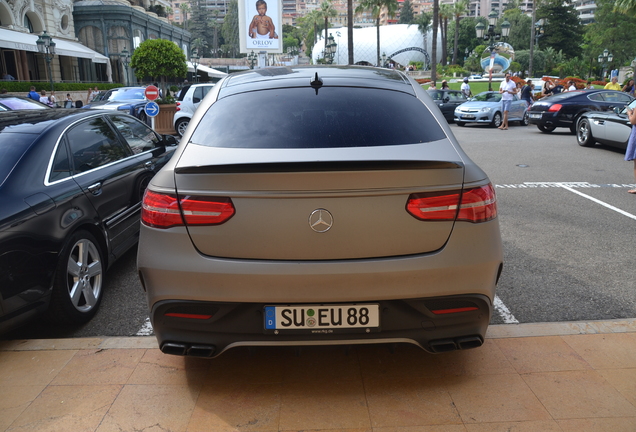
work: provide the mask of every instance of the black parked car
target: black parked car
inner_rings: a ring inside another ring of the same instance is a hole
[[[176,142],[174,137],[159,135],[137,119],[123,113],[77,109],[70,109],[20,110],[0,113],[0,229],[0,331],[6,331],[33,315],[46,310],[53,319],[72,323],[85,322],[95,314],[103,294],[104,273],[113,262],[137,242],[142,195],[151,178],[172,156]]]
[[[615,108],[621,109],[635,99],[628,94],[620,91],[598,89],[600,90],[580,90],[561,93],[543,98],[533,103],[529,110],[529,124],[536,124],[540,131],[548,133],[553,131],[558,127],[570,128],[571,132],[575,133],[578,120],[583,113],[594,111],[611,111]]]
[[[456,107],[468,101],[466,97],[461,91],[445,89],[428,89],[427,91],[441,111],[447,122],[452,123],[454,120],[454,114]]]

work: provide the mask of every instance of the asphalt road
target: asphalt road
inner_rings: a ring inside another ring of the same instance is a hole
[[[504,270],[498,288],[497,310],[492,319],[492,324],[597,320],[636,317],[636,284],[633,277],[634,261],[633,233],[636,226],[636,196],[626,193],[630,187],[634,187],[633,163],[624,161],[622,152],[602,147],[581,148],[567,129],[559,129],[551,134],[541,133],[535,126],[524,127],[515,125],[504,131],[479,125],[462,127],[451,125],[452,130],[469,156],[487,172],[496,187],[505,258]],[[38,321],[1,337],[6,339],[108,336],[130,336],[138,334],[151,334],[146,324],[148,313],[144,295],[136,273],[134,248],[112,267],[107,275],[103,302],[97,315],[91,322],[81,327],[61,327]]]

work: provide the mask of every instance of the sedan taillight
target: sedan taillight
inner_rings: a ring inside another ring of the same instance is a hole
[[[430,193],[410,194],[406,208],[411,215],[420,220],[429,221],[451,221],[456,219],[475,223],[488,221],[494,219],[497,215],[496,198],[494,189],[491,184],[469,189],[462,191],[458,190]]]
[[[548,112],[558,112],[562,107],[562,105],[560,104],[553,104],[548,108]]]
[[[164,194],[147,190],[143,198],[141,219],[144,224],[152,227],[164,229],[176,226],[189,225],[216,225],[224,223],[234,215],[235,209],[230,198],[226,197],[187,196],[179,198],[174,194]]]

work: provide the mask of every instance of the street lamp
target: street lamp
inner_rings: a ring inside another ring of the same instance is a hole
[[[597,59],[600,64],[602,64],[602,76],[604,79],[605,75],[605,71],[607,67],[613,60],[613,54],[610,53],[608,49],[605,49],[601,55],[600,53]]]
[[[254,69],[254,65],[255,65],[257,59],[257,55],[255,54],[253,50],[252,50],[250,54],[247,57],[250,65],[250,69]]]
[[[544,34],[544,26],[546,22],[546,20],[542,19],[540,19],[534,24],[535,28],[535,47],[539,48],[538,47],[539,38],[543,36]]]
[[[51,36],[50,36],[44,31],[42,35],[40,35],[36,41],[38,51],[42,54],[47,64],[51,90],[53,92],[54,90],[53,79],[52,75],[51,62],[55,54],[55,48],[56,44],[53,41]]]
[[[198,49],[193,49],[191,55],[191,63],[193,63],[194,69],[194,83],[198,82],[198,73],[197,69],[201,57],[198,54]]]
[[[336,51],[337,45],[335,42],[333,35],[330,33],[328,38],[327,39],[327,43],[325,47],[324,57],[327,64],[332,64]]]
[[[340,31],[336,31],[336,35],[338,39],[337,46],[337,64],[339,64],[339,46],[340,42],[339,40],[341,36],[341,35]]]
[[[498,14],[494,7],[488,15],[488,28],[486,31],[486,26],[481,22],[477,24],[475,28],[476,30],[477,38],[489,41],[488,51],[489,49],[490,54],[489,87],[489,91],[492,91],[492,71],[494,58],[496,53],[495,52],[496,47],[503,43],[498,42],[502,37],[506,39],[509,35],[511,24],[505,19],[501,26],[501,33],[495,33],[495,27],[497,23]]]
[[[125,75],[126,82],[126,86],[130,85],[129,84],[128,73],[128,67],[131,61],[131,59],[130,54],[126,48],[125,46],[122,51],[119,55],[121,60]]]
[[[386,67],[386,62],[387,56],[385,52],[383,52],[381,58],[382,56],[382,66],[383,68]]]

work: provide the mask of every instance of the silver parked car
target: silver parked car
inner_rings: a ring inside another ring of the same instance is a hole
[[[478,94],[456,108],[454,114],[454,121],[459,126],[463,126],[468,123],[477,123],[488,124],[493,127],[499,127],[502,123],[503,118],[502,99],[502,95],[497,91],[487,91]],[[518,121],[522,126],[527,126],[529,122],[528,113],[528,105],[523,99],[522,101],[516,93],[513,98],[508,116],[509,121]]]
[[[628,141],[632,128],[632,126],[627,114],[627,108],[636,109],[636,100],[633,100],[629,105],[620,109],[616,108],[612,111],[590,111],[582,114],[577,123],[576,132],[578,145],[585,147],[592,147],[597,143],[621,149],[626,151]]]
[[[233,74],[220,81],[198,108],[171,161],[154,178],[145,193],[138,259],[139,274],[146,293],[154,332],[163,353],[213,357],[232,347],[244,345],[311,345],[409,342],[433,353],[482,346],[490,318],[503,259],[495,193],[487,176],[463,151],[430,96],[415,81],[398,71],[365,67],[312,67],[268,68]]]

